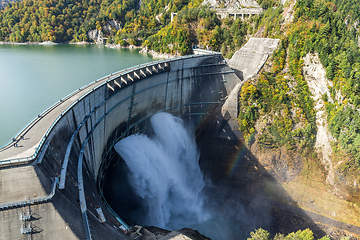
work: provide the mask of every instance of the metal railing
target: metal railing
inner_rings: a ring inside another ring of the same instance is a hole
[[[169,59],[165,59],[142,64],[124,69],[106,76],[100,79],[94,81],[82,87],[63,98],[47,109],[20,131],[13,139],[6,144],[1,147],[2,148],[9,146],[13,142],[26,131],[31,125],[36,124],[37,119],[38,120],[55,108],[59,106],[63,102],[75,95],[84,89],[100,81],[104,81],[98,85],[91,89],[81,96],[64,110],[54,121],[48,129],[42,138],[39,144],[34,153],[30,156],[26,157],[3,160],[0,161],[0,166],[2,165],[18,163],[24,163],[32,161],[36,158],[39,152],[50,133],[54,127],[62,117],[64,115],[76,104],[92,92],[118,77],[141,69],[159,64],[172,62],[187,59],[196,58],[200,58],[204,55],[190,55]],[[221,53],[213,52],[211,54],[217,55],[221,55]],[[129,82],[130,85],[133,82]]]
[[[26,200],[15,202],[10,203],[6,203],[0,204],[0,210],[8,209],[10,208],[27,206],[29,205],[43,203],[48,201],[52,199],[55,194],[56,188],[56,186],[58,182],[58,178],[56,177],[54,180],[51,193],[47,196],[39,198],[30,198]]]
[[[86,145],[94,130],[98,125],[105,117],[108,113],[112,111],[117,105],[125,100],[122,100],[101,116],[97,121],[93,127],[88,133],[88,135],[83,142],[78,160],[78,181],[79,195],[80,205],[83,217],[83,221],[85,229],[86,239],[92,239],[91,231],[88,219],[83,178],[83,173],[82,169],[83,165],[83,157]],[[81,123],[73,134],[67,148],[63,165],[61,173],[61,178],[59,186],[60,189],[66,188],[65,187],[66,171],[69,157],[73,142],[80,129],[85,123],[95,110],[99,108],[102,105],[108,101],[106,99],[97,106],[87,115],[86,115]],[[76,101],[71,104],[58,118],[62,116],[77,103],[80,101],[90,93],[94,91],[98,88],[120,76],[124,75],[145,67],[153,65],[158,64],[158,61],[149,65],[141,65],[137,68],[132,68],[127,71],[123,70],[119,76],[115,76],[102,84],[93,88],[83,95]],[[119,218],[113,211],[111,207],[105,202],[107,207],[119,222],[127,229],[129,228],[126,223]],[[191,105],[200,104],[216,104],[219,102],[204,102],[200,103],[191,103]],[[57,123],[58,119],[52,124],[54,125]],[[52,130],[49,127],[48,134]]]
[[[219,52],[203,49],[201,48],[193,48],[193,52],[195,53],[196,52],[206,54],[221,54],[223,53]],[[198,55],[200,55],[199,53]]]

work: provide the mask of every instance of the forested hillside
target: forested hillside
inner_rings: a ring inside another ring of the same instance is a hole
[[[35,42],[50,41],[54,42],[75,41],[88,41],[87,31],[95,29],[102,30],[103,27],[107,25],[109,20],[116,20],[122,27],[121,31],[112,30],[106,33],[106,36],[112,36],[114,41],[118,42],[122,39],[126,39],[130,38],[135,39],[139,37],[143,38],[157,31],[170,20],[170,11],[176,12],[185,6],[189,2],[183,1],[142,1],[142,5],[139,7],[139,1],[131,0],[81,0],[62,0],[58,1],[50,0],[27,0],[7,5],[0,13],[0,41],[23,42]],[[161,11],[164,12],[160,22],[153,16]],[[167,11],[163,10],[167,5]]]
[[[286,25],[274,24],[281,16],[282,8],[268,9],[263,20],[263,36],[281,38],[282,42],[278,51],[274,54],[271,69],[264,71],[258,79],[248,83],[242,88],[241,97],[242,110],[239,117],[241,128],[249,137],[255,130],[253,125],[262,116],[266,115],[272,120],[267,122],[268,127],[261,136],[260,142],[266,147],[277,147],[285,145],[290,149],[307,150],[312,151],[315,142],[316,132],[314,105],[302,71],[303,59],[307,53],[313,52],[318,54],[322,63],[326,69],[326,75],[333,85],[330,89],[331,96],[324,94],[323,99],[325,103],[330,132],[336,140],[332,142],[337,159],[343,160],[342,166],[344,171],[351,169],[356,170],[360,168],[360,101],[359,97],[360,85],[360,55],[358,43],[359,13],[359,2],[354,0],[324,2],[326,1],[298,0],[295,6],[293,23]]]
[[[133,0],[67,0],[54,1],[42,0],[27,0],[6,6],[4,10],[0,10],[0,41],[21,42],[40,42],[49,41],[53,42],[82,41],[91,41],[87,33],[91,30],[96,29],[102,31],[108,43],[124,45],[132,44],[139,45],[143,44],[148,47],[160,52],[184,55],[190,53],[193,44],[199,44],[217,51],[222,51],[229,57],[244,43],[248,30],[249,24],[239,19],[235,21],[228,19],[222,22],[213,10],[206,7],[201,7],[201,1],[176,1],[172,0],[158,1],[149,0],[143,1],[139,7],[139,1]],[[114,20],[121,25],[121,29],[116,29],[109,27],[109,20]],[[171,12],[178,13],[174,21],[170,24]]]
[[[0,9],[7,5],[9,3],[16,2],[13,0],[0,0]]]

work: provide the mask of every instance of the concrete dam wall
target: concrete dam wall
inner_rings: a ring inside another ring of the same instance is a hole
[[[222,105],[231,91],[240,80],[219,53],[191,56],[153,62],[118,72],[109,76],[80,97],[70,97],[66,100],[72,102],[55,120],[50,129],[44,127],[44,136],[37,146],[34,158],[25,160],[23,165],[14,165],[6,157],[0,160],[9,164],[1,165],[0,204],[0,239],[22,239],[33,236],[37,239],[130,239],[126,234],[129,226],[108,206],[101,193],[104,174],[109,166],[113,147],[116,142],[133,133],[146,131],[148,118],[157,113],[165,111],[189,121],[199,129],[205,126],[217,113],[214,109]]]

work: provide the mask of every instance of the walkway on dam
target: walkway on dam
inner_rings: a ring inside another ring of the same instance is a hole
[[[52,125],[57,118],[72,104],[89,91],[98,86],[102,84],[111,78],[121,75],[125,72],[130,71],[137,68],[138,66],[128,68],[95,81],[86,86],[79,89],[75,92],[64,98],[58,101],[58,102],[41,114],[22,131],[16,138],[12,139],[12,142],[0,149],[0,167],[10,163],[15,164],[20,161],[25,162],[27,157],[31,161],[33,156],[37,151],[37,149],[43,138],[48,130]]]

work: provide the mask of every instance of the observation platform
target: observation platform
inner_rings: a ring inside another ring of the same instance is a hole
[[[215,8],[216,13],[220,15],[221,19],[224,19],[229,16],[234,18],[235,21],[239,16],[243,21],[246,17],[250,17],[249,18],[253,15],[258,15],[262,14],[263,10],[261,7],[251,7],[247,8]]]

